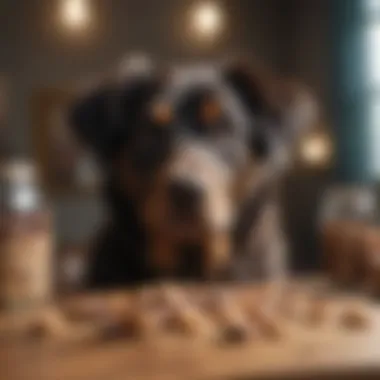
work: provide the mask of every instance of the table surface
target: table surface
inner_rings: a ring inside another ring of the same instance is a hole
[[[62,343],[52,342],[46,343],[6,340],[0,340],[0,379],[14,380],[23,379],[54,379],[87,380],[158,379],[286,379],[380,379],[380,308],[372,303],[369,307],[371,327],[360,331],[343,331],[330,323],[324,323],[318,326],[305,328],[303,324],[296,321],[287,320],[284,324],[284,336],[277,341],[259,340],[246,344],[227,347],[217,346],[203,340],[184,340],[180,338],[148,339],[138,342],[114,341],[100,343],[92,342]],[[363,299],[363,304],[367,306],[367,301]]]

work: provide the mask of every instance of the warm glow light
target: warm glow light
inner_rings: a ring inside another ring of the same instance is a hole
[[[221,32],[223,28],[224,24],[224,16],[221,8],[214,3],[210,3],[202,3],[195,8],[194,9],[191,15],[191,26],[194,32],[204,39],[214,38],[218,36]]]
[[[310,136],[304,140],[301,146],[301,156],[304,162],[316,166],[324,165],[328,163],[331,157],[332,151],[331,141],[328,138],[328,137],[322,134],[316,134],[311,136]]]
[[[61,14],[61,18],[64,25],[68,28],[75,30],[79,30],[84,29],[89,26],[91,20],[91,16],[89,4],[89,0],[62,0]]]

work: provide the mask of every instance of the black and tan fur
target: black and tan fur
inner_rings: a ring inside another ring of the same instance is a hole
[[[202,280],[234,279],[239,280],[283,275],[286,268],[286,241],[283,235],[278,198],[279,183],[287,165],[287,158],[300,134],[314,118],[314,102],[306,90],[275,76],[261,67],[230,63],[219,65],[172,67],[164,71],[156,68],[134,71],[131,66],[119,80],[108,80],[77,100],[71,114],[71,123],[77,135],[96,155],[104,175],[104,196],[109,212],[109,222],[97,239],[90,274],[90,285],[100,287],[139,283],[162,277]]]

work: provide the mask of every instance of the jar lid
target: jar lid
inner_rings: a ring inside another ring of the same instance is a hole
[[[25,182],[34,181],[36,177],[36,169],[34,165],[31,161],[18,159],[6,161],[0,164],[0,176],[6,180],[11,181],[21,182]]]

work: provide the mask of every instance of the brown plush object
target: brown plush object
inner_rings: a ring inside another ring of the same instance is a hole
[[[365,280],[366,276],[366,256],[365,251],[367,235],[371,227],[363,223],[346,221],[338,221],[327,224],[323,229],[322,234],[322,239],[323,253],[327,272],[333,283],[346,287],[350,287],[359,288]]]
[[[363,249],[364,251],[363,259],[364,263],[364,289],[372,295],[377,296],[380,294],[380,229],[376,228],[369,228],[366,232]]]

